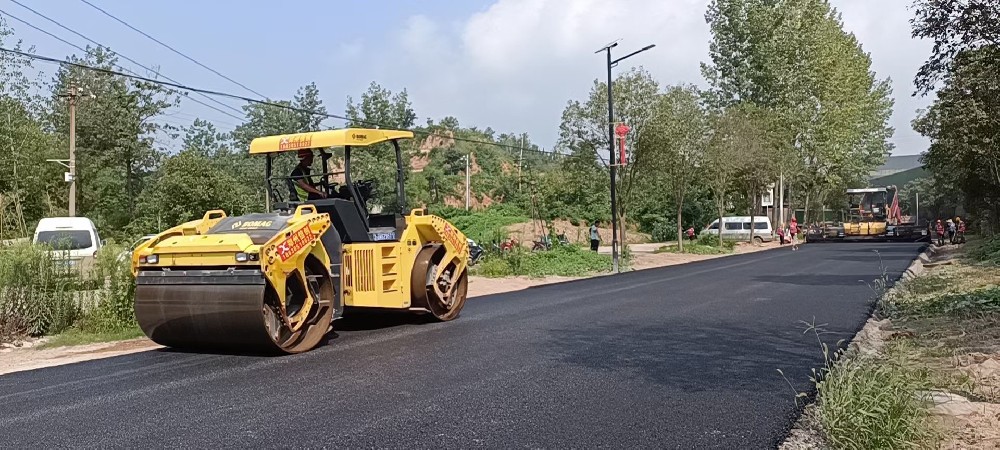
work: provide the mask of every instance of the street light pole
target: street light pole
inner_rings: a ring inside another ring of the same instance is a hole
[[[594,53],[606,52],[607,68],[608,125],[609,129],[609,158],[610,180],[610,194],[612,225],[612,255],[613,265],[612,269],[614,273],[619,273],[618,228],[616,191],[616,169],[618,164],[614,147],[614,136],[615,125],[613,104],[612,69],[618,62],[637,54],[655,47],[655,43],[612,61],[611,49],[618,45],[618,41],[614,41]]]

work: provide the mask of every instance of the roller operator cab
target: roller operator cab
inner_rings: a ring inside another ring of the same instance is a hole
[[[334,320],[355,309],[415,312],[446,322],[458,317],[467,297],[469,249],[466,236],[447,221],[416,208],[407,212],[401,140],[414,137],[410,131],[353,128],[254,138],[249,153],[265,159],[266,212],[230,217],[223,211],[209,211],[200,219],[176,226],[139,245],[131,256],[136,282],[136,317],[143,331],[155,342],[172,347],[296,353],[313,349],[330,329]],[[363,151],[367,167],[383,163],[376,156],[390,149],[394,155],[393,182],[386,192],[372,179],[355,179],[352,164]],[[343,169],[335,171],[332,162]]]

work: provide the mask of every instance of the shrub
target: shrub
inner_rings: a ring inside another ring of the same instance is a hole
[[[528,218],[518,215],[511,215],[513,210],[509,208],[498,208],[496,209],[489,209],[465,215],[456,216],[449,219],[453,225],[463,232],[466,236],[481,244],[502,240],[507,237],[504,227],[514,224],[529,221]]]
[[[969,257],[975,261],[993,265],[1000,265],[1000,236],[996,236],[982,241],[970,249],[968,253]]]
[[[126,249],[122,246],[110,245],[103,248],[98,258],[96,269],[101,285],[96,291],[94,306],[81,319],[79,326],[82,331],[101,333],[118,332],[136,328],[137,324],[134,314],[134,305],[135,283],[131,273],[130,261],[126,258],[119,258],[119,254]]]
[[[501,255],[489,257],[478,266],[477,274],[489,277],[522,276],[536,277],[551,276],[583,276],[588,274],[611,270],[611,255],[603,255],[572,245],[556,245],[551,250],[532,252],[520,249]]]

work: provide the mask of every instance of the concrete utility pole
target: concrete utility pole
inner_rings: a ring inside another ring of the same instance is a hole
[[[919,225],[919,219],[920,221],[919,212],[919,192],[918,192],[916,193],[915,194],[915,222],[918,227]]]
[[[466,192],[466,210],[470,209],[470,159],[469,157],[471,153],[470,153],[465,156],[466,162],[466,178],[465,182]]]
[[[75,85],[70,85],[68,96],[69,114],[69,155],[68,170],[69,168],[68,180],[70,184],[69,188],[68,211],[70,217],[75,217],[76,213],[76,175],[75,152],[75,116],[77,89]]]
[[[524,142],[524,138],[522,134],[521,143],[519,157],[518,175],[519,179],[519,193],[521,190],[521,183],[522,177],[521,179],[522,170],[523,158]]]

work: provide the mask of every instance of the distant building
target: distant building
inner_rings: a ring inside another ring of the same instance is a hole
[[[923,165],[920,161],[921,155],[903,155],[901,156],[890,156],[885,163],[874,170],[869,174],[869,178],[877,178],[884,177],[898,173],[918,168]]]

